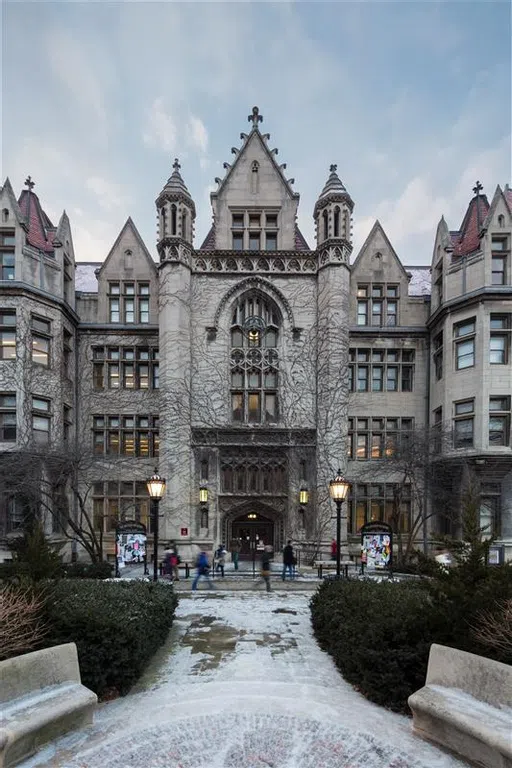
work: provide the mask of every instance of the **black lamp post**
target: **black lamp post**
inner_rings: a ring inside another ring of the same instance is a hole
[[[335,501],[337,508],[337,517],[336,540],[337,547],[336,552],[336,576],[339,580],[341,574],[341,507],[343,502],[346,498],[351,484],[343,478],[339,469],[336,477],[329,482],[329,489],[330,497]]]
[[[205,483],[200,485],[199,491],[200,511],[201,516],[200,523],[200,528],[208,528],[208,489]]]
[[[159,523],[159,503],[164,494],[166,486],[166,481],[158,475],[156,467],[155,472],[149,479],[146,484],[151,501],[151,512],[153,520],[153,541],[154,545],[153,554],[153,582],[158,581],[158,545]]]

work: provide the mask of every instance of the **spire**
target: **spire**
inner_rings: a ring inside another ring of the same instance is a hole
[[[331,164],[329,170],[329,176],[316,202],[314,212],[314,218],[316,218],[318,211],[324,208],[330,202],[345,202],[352,212],[354,204],[344,185],[337,174],[337,164]]]
[[[319,197],[319,199],[332,194],[341,194],[346,195],[347,191],[340,179],[337,173],[337,164],[330,164],[330,174]]]
[[[180,173],[181,166],[177,157],[175,159],[172,168],[173,170],[162,191],[159,195],[156,202],[158,207],[166,200],[173,200],[184,199],[190,207],[193,212],[194,218],[196,213],[194,202],[190,194]]]
[[[481,224],[482,223],[480,207],[480,193],[483,189],[483,185],[477,179],[475,186],[472,191],[475,193],[476,199],[476,206],[477,228],[479,232]]]

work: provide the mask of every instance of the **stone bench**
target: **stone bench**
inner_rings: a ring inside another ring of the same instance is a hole
[[[98,696],[81,684],[76,644],[70,643],[29,653],[0,662],[0,768],[9,768],[28,758],[46,743],[70,731],[92,722]]]
[[[490,659],[448,647],[432,644],[430,652],[425,686],[410,696],[408,702],[413,714],[413,729],[419,735],[446,747],[477,765],[487,768],[512,768],[512,667]]]

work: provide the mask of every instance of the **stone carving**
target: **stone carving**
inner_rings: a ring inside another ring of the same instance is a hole
[[[283,293],[270,282],[263,278],[254,276],[246,278],[237,283],[228,291],[224,295],[217,308],[214,319],[214,326],[218,327],[221,313],[228,302],[230,302],[237,294],[241,294],[248,290],[255,289],[267,294],[276,301],[279,307],[283,309],[288,318],[291,327],[295,326],[292,310],[290,305]]]
[[[233,251],[222,252],[198,251],[195,256],[193,268],[195,272],[265,272],[269,273],[276,272],[284,272],[294,274],[307,272],[314,273],[317,268],[316,260],[310,255],[300,254],[295,251],[285,252],[279,252],[279,255],[262,257],[248,253],[241,254]],[[337,259],[344,262],[345,258],[342,256]]]

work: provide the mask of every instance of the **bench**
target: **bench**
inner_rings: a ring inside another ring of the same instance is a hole
[[[336,560],[328,560],[326,561],[315,561],[314,566],[317,570],[317,574],[319,579],[324,579],[324,571],[336,571]],[[340,572],[342,577],[348,578],[349,567],[355,567],[355,565],[352,561],[342,560],[340,564]]]
[[[70,643],[29,653],[0,662],[0,768],[11,768],[35,753],[44,744],[72,730],[92,722],[98,696],[81,684],[76,644]]]
[[[476,765],[488,768],[512,768],[512,667],[490,659],[448,647],[432,644],[430,652],[425,686],[410,696],[408,702],[413,714],[413,729],[417,734],[452,750]]]

